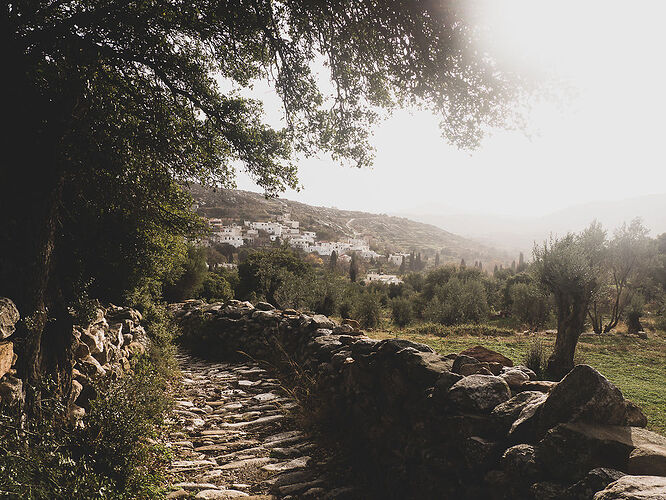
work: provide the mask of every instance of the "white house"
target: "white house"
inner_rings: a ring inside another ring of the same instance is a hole
[[[387,284],[400,284],[404,282],[395,275],[382,274],[378,273],[368,273],[363,280],[367,283],[377,282]]]

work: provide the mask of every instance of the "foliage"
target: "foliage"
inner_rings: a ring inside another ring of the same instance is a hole
[[[552,308],[549,296],[543,293],[543,290],[534,283],[516,283],[508,289],[511,300],[511,307],[512,315],[527,325],[534,330],[541,328],[547,321]]]
[[[0,490],[16,497],[31,499],[72,498],[129,499],[140,498],[160,498],[160,485],[165,481],[160,472],[164,469],[165,451],[146,442],[146,438],[154,435],[170,403],[166,390],[165,379],[154,365],[145,360],[135,365],[133,373],[113,383],[107,388],[98,387],[98,398],[92,401],[90,411],[84,418],[85,428],[74,430],[62,425],[66,409],[58,398],[45,399],[41,407],[43,417],[34,424],[31,432],[22,435],[18,430],[20,417],[3,412],[0,416],[0,444],[4,451],[0,459],[0,468],[3,472],[0,482]],[[48,393],[52,388],[42,391]]]
[[[408,298],[398,297],[391,300],[391,318],[396,325],[400,327],[406,327],[412,320],[412,306],[411,302]]]
[[[547,346],[540,337],[536,337],[531,340],[523,358],[523,364],[527,367],[534,371],[539,378],[543,377],[546,371],[548,357]]]
[[[234,297],[234,293],[231,285],[227,279],[220,273],[212,271],[207,273],[203,281],[200,297],[208,302],[227,301]]]
[[[172,277],[164,285],[164,296],[168,302],[176,302],[197,297],[201,293],[204,282],[207,276],[206,252],[204,248],[189,244],[186,249],[185,254],[180,256],[180,260],[177,264]]]
[[[379,325],[381,314],[380,303],[378,295],[374,293],[362,293],[357,298],[352,310],[352,317],[361,323],[362,328],[375,328]]]
[[[281,287],[305,276],[310,268],[296,253],[287,247],[256,251],[252,251],[238,267],[239,284],[236,293],[242,299],[248,299],[253,292],[259,298],[266,300],[271,303],[276,303],[276,294]]]

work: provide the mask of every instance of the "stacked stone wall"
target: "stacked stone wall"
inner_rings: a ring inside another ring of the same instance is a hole
[[[214,358],[248,356],[283,367],[285,381],[309,380],[310,408],[333,425],[342,444],[348,447],[364,472],[377,486],[378,497],[389,498],[580,499],[635,498],[617,491],[641,491],[645,498],[666,498],[666,438],[644,429],[647,420],[638,407],[625,399],[614,385],[589,365],[578,365],[558,383],[538,380],[532,371],[495,352],[479,346],[465,352],[440,355],[427,346],[402,339],[375,340],[364,335],[352,321],[340,325],[326,316],[274,309],[270,304],[233,301],[211,305],[193,301],[172,306],[183,330],[182,341],[200,354]],[[292,377],[295,372],[307,377]]]

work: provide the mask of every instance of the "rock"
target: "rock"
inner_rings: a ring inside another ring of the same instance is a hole
[[[265,302],[259,302],[255,305],[255,309],[262,311],[270,311],[275,310],[275,308],[272,304]]]
[[[577,422],[573,423],[561,424],[550,430],[537,446],[539,459],[555,478],[579,480],[591,469],[604,467],[622,470],[637,475],[666,475],[666,437],[638,427],[606,426]]]
[[[489,412],[496,406],[510,399],[511,395],[510,389],[504,380],[499,377],[486,375],[470,375],[455,383],[448,392],[449,398],[460,410],[466,411]]]
[[[587,473],[585,477],[567,489],[565,493],[565,498],[572,500],[588,500],[592,498],[596,492],[604,489],[611,483],[626,475],[625,473],[614,469],[606,468],[595,468]]]
[[[327,316],[319,314],[315,314],[312,318],[312,323],[315,329],[323,328],[328,329],[332,329],[336,327],[337,323],[327,317]]]
[[[134,341],[129,344],[128,348],[130,353],[132,357],[136,356],[140,356],[144,355],[146,351],[144,346],[140,342]]]
[[[89,377],[93,378],[102,377],[106,376],[106,371],[99,362],[99,361],[90,355],[86,357],[78,360],[77,362],[80,367],[82,372]]]
[[[666,477],[656,476],[640,476],[626,475],[610,484],[603,490],[596,493],[593,500],[664,500],[666,497]]]
[[[463,355],[458,355],[454,360],[451,371],[456,373],[460,373],[461,367],[467,364],[477,365],[480,362],[477,359],[469,356]]]
[[[15,324],[20,320],[20,315],[18,310],[13,301],[5,297],[0,297],[0,340],[6,339],[14,333],[15,329]]]
[[[90,349],[86,343],[79,340],[77,340],[73,348],[73,356],[77,359],[85,358],[91,354]]]
[[[441,375],[449,370],[452,363],[436,353],[420,352],[410,347],[402,350],[397,353],[398,357],[406,362],[406,373],[409,380],[415,382],[418,387],[425,386],[433,386]]]
[[[629,400],[625,400],[626,418],[625,424],[629,426],[642,427],[647,427],[647,418],[642,412],[638,406]]]
[[[535,448],[531,445],[527,444],[518,444],[506,450],[500,460],[500,464],[505,473],[510,477],[518,479],[522,482],[531,483],[540,477],[540,470],[537,464]]]
[[[500,374],[508,371],[515,370],[519,370],[527,375],[530,380],[536,380],[537,376],[535,372],[529,368],[523,365],[516,365],[510,367],[504,366],[502,367],[501,372]]]
[[[118,347],[122,346],[124,342],[123,329],[123,323],[114,323],[109,326],[107,337],[108,336],[110,343]]]
[[[456,373],[450,372],[443,372],[439,377],[435,383],[433,394],[433,398],[443,400],[448,398],[448,392],[451,387],[464,377],[461,375]]]
[[[86,344],[89,348],[90,352],[92,355],[100,353],[104,350],[104,346],[105,332],[103,328],[94,324],[93,326],[81,333],[81,337],[80,340]]]
[[[0,344],[0,378],[7,374],[13,365],[14,359],[13,342],[9,341],[2,341]]]
[[[481,362],[496,362],[508,367],[513,366],[513,361],[500,353],[491,350],[479,345],[478,345],[460,352],[460,355],[464,355],[472,357]]]
[[[196,494],[194,498],[196,499],[215,500],[227,500],[240,497],[247,497],[250,495],[248,493],[236,490],[218,489],[209,489],[207,490],[203,490]]]
[[[566,487],[562,484],[549,481],[540,481],[531,485],[529,490],[532,498],[542,500],[562,500],[562,495],[564,492]]]
[[[519,417],[525,408],[542,404],[546,400],[546,395],[537,391],[525,391],[519,393],[507,401],[496,406],[491,412],[491,416],[495,418],[504,430],[509,430],[513,424]]]
[[[168,500],[172,500],[186,498],[189,496],[189,493],[183,489],[180,489],[167,494],[166,499]]]
[[[516,369],[512,369],[501,373],[500,377],[504,379],[511,388],[518,388],[524,383],[529,381],[529,376],[521,370]]]
[[[69,399],[70,403],[75,403],[78,398],[83,390],[83,386],[78,380],[74,379],[72,381],[72,385]]]
[[[380,341],[375,344],[375,351],[387,354],[390,353],[395,353],[407,347],[413,348],[417,351],[434,353],[435,351],[431,347],[421,343],[418,343],[404,339],[392,338],[394,339],[385,339]]]
[[[355,330],[360,330],[360,324],[357,320],[346,318],[342,320],[342,325],[346,325],[351,327]]]
[[[490,370],[489,364],[484,362],[485,363],[471,363],[463,364],[459,369],[459,374],[463,376],[468,376],[473,374],[494,375]]]
[[[23,396],[22,391],[22,380],[12,375],[5,375],[0,381],[0,399],[4,403],[12,406],[20,402]]]
[[[292,470],[305,468],[310,458],[309,456],[303,456],[289,461],[265,465],[261,468],[267,471],[276,472],[292,471]]]
[[[527,440],[540,438],[550,429],[561,423],[577,421],[591,423],[599,423],[607,425],[625,425],[627,421],[627,405],[619,389],[615,386],[596,370],[588,365],[577,365],[552,389],[544,403],[528,418],[523,418],[521,424],[523,436]],[[529,384],[534,382],[526,382],[521,388]]]
[[[557,384],[557,382],[549,381],[534,381],[530,380],[530,381],[524,383],[518,388],[522,391],[539,391],[543,393],[549,393]]]

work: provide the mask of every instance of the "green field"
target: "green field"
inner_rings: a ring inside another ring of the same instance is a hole
[[[620,333],[603,334],[582,334],[577,351],[577,362],[588,364],[596,368],[621,389],[625,397],[639,405],[647,416],[649,429],[666,435],[666,336],[662,333],[651,333],[648,341]],[[523,363],[524,356],[528,348],[537,335],[550,347],[554,342],[554,334],[517,335],[505,336],[452,335],[438,336],[422,333],[423,328],[408,328],[403,330],[376,330],[368,333],[371,337],[378,338],[399,337],[429,345],[442,354],[458,352],[475,345],[482,345],[499,352],[510,358],[517,364]]]

